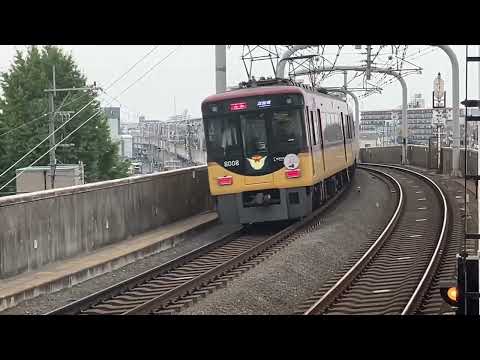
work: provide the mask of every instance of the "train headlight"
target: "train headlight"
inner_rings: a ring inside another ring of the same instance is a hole
[[[288,105],[292,104],[293,100],[291,97],[287,97],[286,100],[286,104],[290,104]]]

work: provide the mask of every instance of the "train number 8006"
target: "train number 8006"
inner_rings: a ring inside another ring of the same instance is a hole
[[[224,161],[224,167],[228,167],[239,166],[239,160],[234,160],[230,161]]]

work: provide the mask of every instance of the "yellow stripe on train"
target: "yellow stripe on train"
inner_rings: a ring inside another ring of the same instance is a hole
[[[213,162],[208,162],[208,171],[210,190],[212,195],[222,195],[267,189],[278,188],[291,188],[296,187],[311,186],[335,174],[344,169],[353,165],[353,159],[351,147],[347,147],[347,161],[345,161],[345,152],[343,142],[337,146],[328,147],[325,151],[325,167],[323,159],[322,152],[319,146],[314,147],[313,152],[313,156],[309,153],[302,153],[298,154],[300,161],[299,169],[301,170],[301,176],[297,178],[287,178],[285,173],[286,167],[269,174],[258,176],[249,176],[236,174]],[[218,178],[228,177],[231,185],[218,185]]]

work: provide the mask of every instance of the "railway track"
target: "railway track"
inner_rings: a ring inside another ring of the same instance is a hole
[[[245,227],[210,244],[202,247],[162,265],[115,285],[45,314],[48,315],[120,315],[171,314],[176,312],[212,292],[217,288],[225,286],[227,282],[243,273],[295,240],[296,236],[291,236],[298,231],[306,227],[323,212],[338,200],[349,186],[344,186],[342,190],[329,200],[320,208],[304,219],[287,226],[266,227],[258,226]]]
[[[367,164],[363,168],[382,175],[394,184],[396,189],[394,196],[397,202],[397,206],[390,220],[382,232],[359,258],[350,262],[348,270],[344,273],[339,273],[312,297],[300,305],[297,314],[313,315],[318,314],[399,314],[404,315],[416,313],[424,303],[424,298],[431,290],[446,244],[448,229],[448,216],[450,212],[445,194],[439,186],[427,177],[415,171],[393,166]]]

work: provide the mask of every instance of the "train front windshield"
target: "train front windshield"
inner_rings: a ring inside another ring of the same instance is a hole
[[[260,110],[249,112],[227,114],[219,117],[205,119],[209,160],[221,163],[225,161],[233,161],[247,159],[254,157],[264,157],[270,155],[271,158],[284,156],[289,153],[298,153],[304,147],[304,133],[302,125],[302,109],[290,109],[286,110]]]

